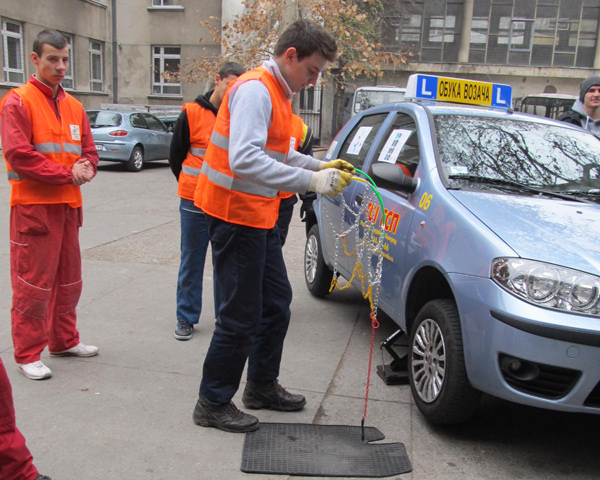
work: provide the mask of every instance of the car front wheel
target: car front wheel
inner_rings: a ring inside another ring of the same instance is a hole
[[[133,150],[129,159],[126,165],[128,171],[134,172],[138,172],[142,170],[144,162],[144,158],[143,151],[139,146],[135,146]]]
[[[474,412],[480,400],[481,393],[473,388],[468,379],[465,365],[460,320],[455,302],[447,299],[432,300],[424,305],[418,314],[411,330],[409,341],[410,351],[408,361],[409,381],[415,403],[423,415],[432,423],[443,424],[456,424],[467,420]]]
[[[310,228],[306,241],[304,258],[305,270],[305,281],[308,289],[313,296],[320,297],[327,295],[330,291],[331,283],[333,276],[333,272],[324,262],[319,232],[317,223]]]

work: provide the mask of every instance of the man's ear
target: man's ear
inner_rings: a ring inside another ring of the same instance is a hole
[[[221,83],[221,79],[219,75],[217,74],[214,79],[215,88]]]
[[[295,57],[297,60],[297,51],[295,47],[289,47],[285,52],[283,56],[285,62],[291,64]]]
[[[37,66],[39,64],[40,58],[35,52],[31,52],[30,57],[33,64]]]

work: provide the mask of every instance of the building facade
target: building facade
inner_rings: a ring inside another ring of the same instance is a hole
[[[97,108],[104,103],[180,106],[208,89],[207,83],[188,83],[185,73],[196,57],[218,54],[220,50],[202,21],[227,22],[243,12],[242,0],[43,0],[22,0],[18,2],[2,2],[0,9],[2,44],[0,59],[3,70],[0,79],[0,95],[23,82],[35,71],[29,57],[34,36],[43,28],[54,28],[64,33],[70,42],[71,67],[63,85],[88,108]],[[386,10],[381,32],[382,42],[387,50],[407,54],[408,63],[396,69],[390,67],[378,81],[357,79],[356,86],[375,84],[405,86],[409,75],[416,72],[466,77],[512,85],[514,98],[541,92],[577,94],[581,80],[598,72],[600,65],[600,0],[382,0]],[[322,145],[327,143],[342,125],[332,114],[336,107],[331,85],[322,91],[305,91],[295,104],[313,127],[317,122]],[[349,87],[347,97],[353,93]]]
[[[35,69],[30,59],[33,42],[38,33],[47,28],[53,28],[63,33],[68,40],[70,60],[69,69],[63,83],[64,88],[81,101],[86,109],[110,100],[113,86],[112,53],[112,9],[110,0],[46,0],[42,2],[34,0],[2,2],[0,6],[0,15],[2,48],[0,52],[0,60],[2,67],[0,78],[0,97],[11,89],[26,82]]]

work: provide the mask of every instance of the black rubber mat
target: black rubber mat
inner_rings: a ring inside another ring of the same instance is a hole
[[[246,434],[243,452],[241,471],[248,473],[278,474],[306,476],[365,477],[385,477],[410,472],[412,468],[403,443],[375,444],[367,443],[384,439],[384,435],[378,429],[371,427],[365,427],[366,443],[361,439],[362,430],[360,426],[297,424],[261,423],[259,430]]]

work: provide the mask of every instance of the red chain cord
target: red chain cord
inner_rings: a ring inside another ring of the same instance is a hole
[[[375,330],[379,327],[379,323],[373,310],[370,315],[371,321],[371,337],[370,352],[368,366],[368,372],[366,386],[365,401],[363,419],[363,426],[367,415],[367,409],[369,392],[371,369],[373,351],[375,336]]]

